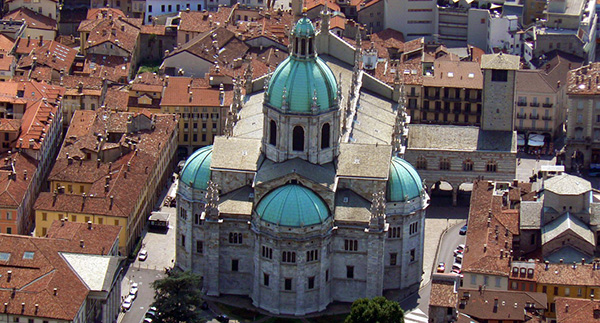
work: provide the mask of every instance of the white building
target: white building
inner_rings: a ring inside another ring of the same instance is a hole
[[[414,1],[410,0],[384,0],[384,29],[391,28],[403,33],[406,40],[411,40],[422,37],[425,37],[426,40],[430,40],[435,32],[436,27],[437,5],[435,0]]]
[[[144,24],[152,24],[152,17],[156,17],[161,15],[174,14],[184,10],[200,11],[205,10],[205,0],[190,0],[182,1],[160,0],[145,0]]]

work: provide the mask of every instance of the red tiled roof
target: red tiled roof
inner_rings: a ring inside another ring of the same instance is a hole
[[[38,164],[34,159],[24,154],[18,153],[0,155],[0,157],[5,161],[0,166],[0,204],[2,207],[17,208],[22,204],[26,193],[37,168]],[[13,169],[11,165],[13,165],[16,175],[12,177],[8,176],[12,173]],[[27,177],[25,177],[25,173],[28,173]]]
[[[5,15],[3,19],[7,20],[11,19],[17,21],[25,20],[27,24],[27,28],[33,29],[52,30],[57,30],[57,24],[56,20],[35,12],[25,7],[21,7],[10,12]]]
[[[215,28],[216,27],[225,25],[229,22],[235,7],[219,7],[217,12],[199,11],[184,11],[180,12],[180,23],[178,29],[179,31],[188,32],[203,33]]]
[[[114,112],[106,110],[76,110],[55,164],[49,176],[50,181],[92,183],[88,196],[66,194],[40,193],[35,205],[35,210],[42,210],[128,217],[133,214],[139,196],[153,169],[157,167],[157,163],[171,137],[176,130],[178,119],[172,115],[158,114],[154,115]],[[107,140],[100,148],[105,151],[117,150],[119,158],[109,161],[99,162],[87,158],[86,151],[98,151],[98,142],[97,133],[106,133],[115,141]],[[148,128],[139,130],[133,135],[128,129],[128,122],[131,118],[133,124],[147,124]],[[155,127],[149,128],[152,119]],[[135,143],[135,150],[131,145]]]
[[[222,106],[219,98],[220,94],[219,88],[195,86],[194,79],[187,77],[171,77],[164,91],[160,106],[192,106],[215,107]],[[233,93],[232,88],[226,88],[223,106],[228,106],[232,103]],[[188,92],[188,88],[192,93],[191,98]],[[191,87],[187,88],[189,84]]]
[[[55,41],[49,41],[47,42],[43,42],[42,46],[35,46],[29,53],[29,55],[21,57],[18,63],[19,68],[31,67],[35,59],[36,65],[47,66],[57,71],[64,70],[67,74],[70,70],[78,50],[76,50],[65,46]]]
[[[131,62],[129,58],[116,56],[107,56],[88,54],[85,58],[83,69],[81,72],[74,72],[74,74],[79,75],[95,77],[100,78],[104,78],[112,82],[118,83],[125,82],[130,74]]]
[[[462,270],[466,272],[497,275],[508,277],[510,272],[510,257],[509,252],[512,248],[513,235],[519,235],[518,227],[519,217],[518,211],[509,208],[503,204],[503,192],[495,193],[494,184],[487,181],[475,181],[473,185],[466,244]],[[520,190],[522,184],[517,187],[509,186],[509,190]]]
[[[46,235],[47,238],[65,240],[75,242],[79,242],[83,241],[87,252],[95,254],[106,255],[112,248],[119,236],[121,230],[120,226],[97,224],[88,225],[87,223],[83,223],[55,220],[50,227]]]
[[[577,298],[555,297],[554,299],[556,303],[556,320],[561,323],[579,323],[597,321],[600,319],[600,300],[594,300]]]
[[[86,285],[72,269],[60,253],[98,254],[97,249],[101,246],[115,243],[109,240],[113,237],[108,236],[103,240],[97,239],[98,247],[81,248],[79,241],[64,239],[36,238],[27,236],[0,234],[0,253],[8,255],[8,260],[0,261],[0,275],[8,278],[0,280],[0,302],[6,304],[3,310],[5,314],[57,320],[73,321],[86,301],[89,291]],[[32,253],[32,259],[24,256],[25,252]]]
[[[108,18],[104,18],[93,20],[82,21],[77,31],[84,32],[90,32],[85,47],[87,49],[106,43],[110,43],[132,54],[134,51],[138,41],[141,27],[141,20],[137,20],[132,18],[124,18],[120,16]]]

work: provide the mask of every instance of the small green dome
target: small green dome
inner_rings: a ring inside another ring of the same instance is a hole
[[[208,186],[208,182],[211,178],[211,173],[210,166],[212,157],[213,147],[212,145],[201,148],[195,151],[187,160],[181,172],[180,181],[194,188],[194,189],[205,190]]]
[[[387,200],[391,202],[403,202],[420,196],[423,189],[422,181],[419,175],[413,166],[404,159],[397,157],[393,157],[391,161],[387,192]]]
[[[312,22],[308,18],[304,17],[297,22],[290,40],[294,45],[290,56],[280,63],[272,75],[268,85],[266,103],[277,109],[297,113],[311,113],[315,96],[318,111],[327,111],[333,108],[337,108],[337,82],[333,73],[323,60],[318,57],[313,45],[315,32]],[[304,52],[298,52],[298,47],[309,48]],[[284,95],[287,108],[282,108],[284,104]]]
[[[316,194],[308,188],[295,184],[289,184],[278,188],[268,193],[258,204],[255,211],[261,220],[282,226],[296,227],[308,226],[323,223],[329,216],[328,208],[324,201]]]
[[[310,37],[315,36],[316,32],[314,26],[310,20],[306,17],[301,17],[303,18],[299,19],[294,28],[292,31],[292,35],[294,36],[301,37]]]

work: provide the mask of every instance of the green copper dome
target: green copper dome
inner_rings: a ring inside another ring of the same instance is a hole
[[[299,19],[296,25],[292,31],[292,35],[294,36],[301,37],[311,37],[316,35],[316,32],[314,26],[310,20],[306,17],[301,17],[303,18]]]
[[[194,189],[205,190],[208,186],[208,182],[211,177],[210,167],[213,149],[212,145],[206,146],[195,151],[187,160],[181,172],[180,181],[194,188]]]
[[[388,178],[387,201],[394,202],[403,202],[418,197],[423,189],[422,181],[419,175],[413,166],[404,159],[397,157],[393,157],[391,161],[389,179]]]
[[[315,30],[311,21],[304,16],[297,23],[291,34],[292,52],[276,69],[269,80],[266,103],[277,109],[294,113],[312,113],[316,103],[316,111],[327,111],[333,107],[337,108],[337,84],[334,74],[324,61],[316,55],[315,42]]]
[[[282,226],[296,227],[308,226],[323,223],[329,216],[328,208],[325,203],[319,196],[309,189],[299,185],[293,184],[289,184],[278,188],[268,193],[258,204],[255,211],[261,220]]]

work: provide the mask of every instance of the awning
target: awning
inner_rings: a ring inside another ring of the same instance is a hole
[[[517,137],[517,142],[518,146],[524,146],[525,144],[525,135],[523,134],[518,134]]]
[[[531,134],[529,135],[528,144],[529,146],[538,147],[544,146],[544,136],[539,134]]]

